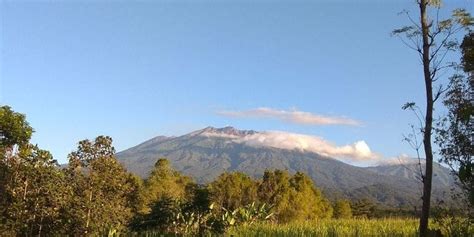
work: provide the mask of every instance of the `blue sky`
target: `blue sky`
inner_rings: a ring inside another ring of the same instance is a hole
[[[12,106],[14,110],[24,113],[36,131],[33,142],[50,151],[62,163],[80,140],[103,134],[113,136],[116,148],[120,151],[158,135],[179,135],[208,126],[218,127],[231,125],[241,129],[276,130],[320,136],[333,143],[342,145],[364,140],[372,150],[387,157],[414,153],[402,140],[402,134],[409,131],[408,124],[414,121],[413,115],[400,109],[406,101],[422,101],[424,93],[420,64],[416,55],[390,34],[391,30],[408,23],[406,17],[396,14],[405,8],[417,14],[414,1],[366,1],[8,1],[0,1],[0,48],[0,103]],[[224,116],[218,111],[247,111],[263,107],[281,111],[304,111],[316,115],[343,117],[360,122],[360,126],[306,124],[294,123],[269,117]],[[462,7],[474,13],[473,4],[466,0],[446,1],[442,12],[448,13],[454,7]]]

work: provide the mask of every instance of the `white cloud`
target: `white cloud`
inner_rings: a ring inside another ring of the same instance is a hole
[[[417,164],[419,160],[408,155],[402,154],[396,157],[385,157],[372,151],[366,142],[362,140],[350,144],[339,146],[326,140],[321,137],[301,134],[278,131],[253,132],[249,134],[231,134],[223,132],[211,131],[206,131],[196,135],[211,137],[217,137],[229,139],[229,142],[244,143],[251,146],[258,147],[271,147],[289,150],[297,150],[316,153],[325,156],[337,159],[348,163],[365,166],[380,166],[403,165]],[[421,163],[424,164],[424,159],[421,159]]]
[[[297,124],[312,125],[342,125],[359,126],[361,123],[358,121],[349,118],[341,117],[327,116],[315,114],[308,112],[293,110],[289,111],[285,110],[279,110],[271,108],[263,107],[242,111],[219,111],[216,113],[223,116],[232,117],[240,117],[244,118],[248,117],[261,118],[272,118],[281,120]]]
[[[224,138],[233,139],[237,139],[241,138],[237,135],[224,133],[213,132],[209,132],[205,131],[198,134],[201,136],[212,137]]]
[[[317,153],[321,155],[330,157],[349,162],[367,162],[371,163],[376,162],[380,159],[379,155],[373,153],[365,141],[358,141],[352,144],[338,146],[319,137],[307,135],[283,132],[281,131],[267,131],[265,132],[259,132],[251,134],[239,136],[222,133],[214,133],[208,132],[201,134],[202,136],[228,138],[237,143],[244,143],[251,146],[260,147],[271,147],[290,150],[298,150]]]
[[[375,163],[377,164],[375,165],[382,166],[401,165],[407,165],[414,164],[418,164],[420,161],[416,158],[411,157],[405,154],[402,154],[397,157],[387,158],[382,159]],[[421,159],[421,163],[424,164],[424,159]]]

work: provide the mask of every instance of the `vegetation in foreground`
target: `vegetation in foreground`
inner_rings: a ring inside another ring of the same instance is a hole
[[[247,237],[292,236],[300,237],[313,236],[323,237],[330,236],[419,236],[418,225],[418,219],[410,218],[392,218],[370,219],[359,218],[357,219],[324,219],[312,221],[301,221],[281,224],[269,222],[260,222],[249,225],[243,225],[232,227],[226,232],[225,236]],[[468,219],[460,218],[444,218],[431,220],[429,233],[433,236],[474,236],[474,226]],[[177,236],[173,234],[164,235],[162,232],[153,231],[149,231],[135,234],[141,236]],[[215,236],[211,234],[207,236]]]
[[[248,237],[257,236],[319,236],[323,237],[328,236],[418,236],[418,219],[401,219],[391,218],[389,219],[326,219],[314,221],[300,222],[284,224],[261,223],[250,226],[240,226],[229,230],[229,236],[244,236]],[[436,236],[474,236],[474,226],[465,219],[457,219],[447,218],[440,220],[434,220],[430,225],[431,233]]]

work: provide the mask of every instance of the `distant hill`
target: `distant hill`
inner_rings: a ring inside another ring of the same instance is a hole
[[[381,165],[373,167],[368,167],[369,170],[376,172],[380,174],[388,175],[396,177],[400,177],[412,180],[421,180],[420,172],[420,168],[419,164],[412,163],[410,164],[405,164],[385,165]],[[447,186],[447,187],[451,186],[455,184],[455,180],[451,172],[448,168],[444,167],[437,163],[434,163],[433,166],[434,173],[433,177],[433,181],[434,185],[443,186]],[[425,164],[423,162],[422,166]]]
[[[256,178],[260,178],[266,169],[278,169],[287,170],[292,173],[301,171],[309,175],[314,181],[330,198],[343,197],[355,199],[368,198],[378,203],[391,206],[411,206],[420,204],[421,190],[421,184],[416,178],[416,170],[409,166],[399,165],[386,165],[374,167],[357,167],[317,153],[298,150],[281,149],[267,146],[254,146],[241,142],[237,142],[236,139],[259,133],[251,130],[238,130],[232,127],[218,128],[209,127],[178,137],[156,137],[134,147],[118,153],[117,157],[128,170],[141,176],[146,177],[157,160],[162,157],[169,159],[174,167],[181,172],[192,177],[199,183],[208,183],[225,171],[240,171]],[[454,181],[446,168],[436,165],[434,183],[434,199],[443,197]]]

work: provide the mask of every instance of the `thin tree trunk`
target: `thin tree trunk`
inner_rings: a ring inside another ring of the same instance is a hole
[[[426,94],[426,111],[423,143],[424,147],[426,161],[425,164],[425,174],[423,178],[423,202],[419,228],[421,237],[427,236],[428,228],[428,222],[430,210],[430,204],[432,184],[433,156],[431,143],[431,139],[433,116],[433,106],[432,77],[430,69],[430,54],[429,31],[429,25],[426,11],[428,4],[428,0],[421,0],[419,4],[420,10],[420,16],[422,31],[423,48],[422,55],[423,66]]]
[[[25,186],[24,187],[23,199],[25,202],[26,198],[28,185],[28,180],[26,179],[24,183]]]
[[[39,228],[38,233],[38,237],[41,237],[41,235],[43,224],[42,225],[43,219],[43,215],[40,220]]]
[[[39,200],[38,196],[35,200],[34,204],[33,217],[33,223],[36,223],[36,215],[39,204],[38,206],[38,198]],[[39,231],[41,232],[41,223],[43,219],[43,218],[42,214],[41,217],[39,227],[40,227]],[[33,237],[34,230],[33,226],[35,225],[32,225],[32,235]],[[36,197],[38,194],[39,193],[36,193]],[[39,234],[38,235],[39,237]]]
[[[91,208],[89,205],[88,209],[87,214],[86,225],[86,229],[85,233],[87,234],[88,232],[90,220]],[[92,202],[92,189],[90,190],[89,199],[89,204],[90,206]]]

